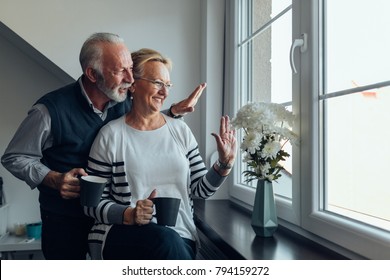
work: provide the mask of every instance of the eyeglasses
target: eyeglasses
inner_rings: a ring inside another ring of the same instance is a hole
[[[137,79],[144,80],[149,82],[153,84],[156,88],[156,89],[161,90],[164,86],[167,91],[169,91],[173,86],[173,84],[171,83],[165,84],[164,82],[156,80],[146,79],[148,78],[144,78],[140,77],[142,78],[134,78]]]

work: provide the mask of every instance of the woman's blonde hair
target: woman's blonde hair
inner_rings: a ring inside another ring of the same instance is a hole
[[[143,76],[144,72],[144,67],[145,63],[152,61],[155,61],[163,63],[168,69],[170,71],[172,68],[172,63],[170,59],[166,57],[165,57],[160,53],[152,49],[144,48],[141,49],[137,51],[136,51],[131,54],[133,62],[133,74],[134,78],[139,78]]]

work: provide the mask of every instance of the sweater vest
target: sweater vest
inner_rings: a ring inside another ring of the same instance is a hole
[[[49,93],[40,98],[36,103],[45,105],[49,112],[51,119],[51,132],[53,136],[53,143],[52,147],[43,151],[42,163],[52,170],[62,173],[67,172],[74,168],[87,168],[89,151],[97,134],[101,127],[110,121],[120,117],[130,110],[131,106],[131,102],[129,98],[122,102],[108,109],[107,116],[104,121],[95,113],[82,93],[79,81]],[[79,199],[63,199],[60,195],[59,191],[46,186],[41,185],[37,187],[40,191],[39,198],[41,208],[50,212],[65,216],[78,217],[84,217],[82,206]]]

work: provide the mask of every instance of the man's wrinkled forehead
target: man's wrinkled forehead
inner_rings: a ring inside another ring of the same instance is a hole
[[[119,65],[122,67],[131,67],[133,64],[130,51],[128,49],[124,44],[109,44],[103,48],[103,52],[102,59],[103,64],[108,64],[113,65],[111,64]]]

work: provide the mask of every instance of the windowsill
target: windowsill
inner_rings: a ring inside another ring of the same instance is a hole
[[[227,200],[194,200],[195,216],[195,222],[199,230],[213,245],[220,252],[228,259],[244,259],[253,260],[257,259],[278,260],[328,260],[347,259],[347,258],[333,251],[295,233],[280,225],[279,226],[273,237],[264,238],[256,236],[251,226],[251,220],[250,215],[247,211]]]

